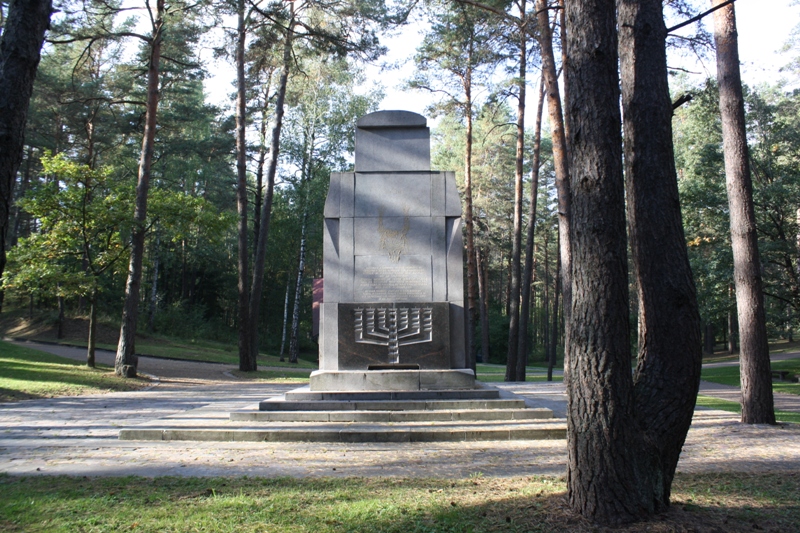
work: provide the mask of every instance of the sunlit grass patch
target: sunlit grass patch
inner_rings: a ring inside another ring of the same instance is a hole
[[[181,339],[159,336],[153,336],[136,340],[136,350],[138,354],[174,359],[231,364],[235,365],[239,363],[238,349],[236,344],[203,340]],[[258,366],[294,368],[316,369],[317,365],[307,360],[299,359],[297,363],[289,363],[288,360],[280,361],[280,357],[261,352],[258,357]],[[102,345],[103,349],[116,350],[116,345]]]
[[[741,413],[741,405],[737,402],[720,399],[703,395],[697,397],[697,406],[737,413]],[[800,413],[784,411],[775,411],[776,420],[779,422],[800,423]]]
[[[565,501],[566,484],[562,478],[544,477],[488,478],[478,475],[462,480],[378,478],[306,479],[274,478],[122,478],[16,477],[0,476],[0,490],[7,496],[0,500],[0,528],[10,531],[49,532],[95,531],[246,532],[258,531],[331,533],[336,532],[442,533],[449,532],[587,532],[600,530],[570,512]],[[779,474],[752,474],[678,475],[673,486],[673,505],[671,511],[644,523],[634,524],[616,531],[750,531],[753,523],[766,530],[790,531],[800,520],[800,509],[796,497],[800,476],[796,471]]]
[[[7,402],[27,399],[66,396],[114,391],[137,390],[148,384],[148,380],[138,378],[133,380],[116,377],[111,369],[100,365],[93,369],[80,362],[35,350],[0,341],[0,401]]]
[[[738,365],[734,366],[729,366],[709,368],[702,369],[701,379],[708,381],[727,385],[740,386],[740,370]],[[773,371],[786,371],[791,375],[800,375],[800,358],[772,362],[771,367]],[[773,381],[773,390],[777,392],[784,392],[794,394],[800,394],[800,383]]]
[[[477,379],[484,382],[503,382],[505,377],[506,367],[502,365],[476,364],[477,375]],[[542,373],[546,371],[546,367],[528,366],[526,369],[526,382],[542,382],[547,381],[546,376]],[[554,375],[553,380],[558,382],[562,381],[561,376]]]

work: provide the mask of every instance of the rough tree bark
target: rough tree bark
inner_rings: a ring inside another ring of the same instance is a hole
[[[156,9],[150,41],[150,54],[148,67],[147,92],[145,123],[138,175],[134,216],[134,227],[131,240],[131,254],[126,284],[120,336],[115,361],[115,374],[133,378],[136,374],[137,359],[135,355],[135,342],[146,230],[147,202],[155,140],[159,94],[160,63],[165,5],[164,0],[157,0]]]
[[[682,221],[672,141],[672,104],[669,93],[666,53],[666,35],[661,0],[618,0],[618,24],[620,35],[620,52],[627,218],[638,298],[638,362],[634,377],[634,397],[637,419],[646,441],[654,447],[648,451],[658,461],[655,468],[662,487],[653,487],[654,509],[658,511],[668,505],[671,485],[681,450],[692,419],[699,383],[702,358],[700,320],[694,281],[689,261]]]
[[[531,288],[534,272],[534,236],[536,221],[540,161],[541,131],[544,97],[544,78],[542,77],[540,85],[535,127],[531,176],[530,202],[528,216],[529,223],[527,229],[525,253],[525,264],[523,270],[523,277],[521,289],[521,302],[519,336],[519,344],[516,373],[518,381],[525,381],[529,347],[528,339],[531,292]]]
[[[528,39],[526,9],[526,0],[519,0],[518,5],[520,13],[519,34],[519,68],[517,81],[518,87],[516,158],[515,169],[512,249],[510,262],[508,308],[510,318],[509,325],[508,350],[505,381],[518,381],[518,376],[516,375],[519,343],[519,327],[521,272],[522,197],[523,193],[524,132],[524,123],[526,83],[527,49]]]
[[[671,157],[670,102],[667,94],[664,40],[666,33],[658,0],[601,0],[567,2],[568,112],[572,206],[573,297],[566,374],[568,397],[568,498],[571,506],[590,520],[608,525],[626,522],[661,511],[668,505],[670,484],[692,412],[699,375],[699,321],[680,223],[680,210],[673,190],[675,178]],[[626,118],[626,157],[629,173],[629,201],[640,202],[631,207],[634,258],[644,316],[642,337],[654,345],[642,347],[635,383],[630,368],[628,283],[619,101],[617,24],[622,32],[623,99]],[[664,268],[642,255],[647,248],[643,240],[647,234],[663,235],[666,241],[651,241],[677,255]],[[679,353],[666,343],[672,332],[690,336],[689,354]],[[637,174],[649,165],[662,168],[652,176]],[[639,195],[648,190],[657,197],[645,202]],[[651,214],[637,212],[648,205],[658,212]],[[679,314],[668,317],[653,305]],[[640,131],[643,118],[653,131]],[[614,14],[619,6],[619,21]]]
[[[6,242],[13,191],[17,173],[22,160],[25,129],[29,104],[45,34],[49,26],[53,0],[17,0],[10,3],[0,43],[0,277],[2,277],[6,263]],[[2,310],[3,292],[0,290],[0,310]]]
[[[727,192],[730,215],[731,240],[734,262],[734,278],[738,311],[742,400],[742,422],[775,424],[769,352],[758,246],[744,112],[744,104],[739,67],[738,44],[734,5],[730,4],[714,12],[714,34],[717,51],[717,72],[719,89]],[[712,7],[721,4],[723,0],[712,0]]]
[[[249,321],[250,305],[248,261],[248,199],[246,157],[246,91],[245,68],[245,51],[246,37],[245,4],[244,0],[237,0],[238,23],[237,28],[236,61],[237,83],[236,118],[237,191],[237,205],[238,221],[237,225],[238,239],[237,269],[238,311],[238,347],[240,371],[257,371],[257,362],[250,347],[250,325]]]

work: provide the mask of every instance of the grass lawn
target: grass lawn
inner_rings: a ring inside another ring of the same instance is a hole
[[[481,364],[476,364],[477,376],[477,380],[485,382],[503,382],[505,375],[505,365]],[[546,376],[540,374],[547,371],[547,367],[529,366],[526,369],[526,382],[546,382]],[[562,376],[553,376],[553,381],[562,381]],[[560,368],[555,369],[560,371]]]
[[[100,366],[94,369],[89,368],[80,362],[0,341],[0,402],[16,401],[25,399],[44,398],[116,391],[138,390],[150,382],[140,378],[133,380],[115,377],[111,368]]]
[[[192,338],[185,339],[159,334],[139,335],[136,340],[136,353],[143,355],[208,362],[239,364],[237,341],[221,342]],[[40,316],[34,319],[12,312],[0,315],[0,333],[12,337],[45,342],[55,342],[73,346],[86,347],[87,340],[88,324],[84,318],[70,318],[65,321],[64,338],[58,339],[53,321]],[[277,356],[260,353],[258,360],[259,366],[316,369],[316,355],[301,353],[301,359],[295,364],[280,361]],[[118,323],[110,324],[101,321],[98,327],[98,348],[116,351],[119,328]]]
[[[769,345],[770,353],[774,354],[779,353],[800,352],[800,341],[789,342],[785,340],[777,340],[779,341],[770,342]]]
[[[33,532],[118,531],[308,532],[321,533],[344,532],[577,532],[602,531],[569,512],[565,502],[566,485],[562,479],[547,477],[515,478],[485,478],[478,474],[463,480],[375,478],[311,479],[267,478],[140,478],[0,477],[0,530]],[[800,522],[800,472],[792,471],[779,474],[743,474],[677,475],[674,484],[670,511],[648,522],[636,524],[614,531],[734,531],[793,531]]]
[[[735,386],[740,386],[740,374],[738,366],[727,366],[729,367],[705,368],[702,371],[701,378],[706,381]],[[800,375],[800,358],[781,361],[775,361],[771,363],[772,370],[785,370],[796,375]],[[773,390],[776,392],[782,392],[794,394],[800,394],[800,383],[783,382],[773,381]]]
[[[741,405],[737,402],[720,399],[703,395],[697,397],[697,406],[706,407],[713,409],[717,409],[731,412],[740,413],[741,411]],[[800,423],[800,413],[795,412],[781,411],[776,410],[775,412],[776,420],[780,422]]]

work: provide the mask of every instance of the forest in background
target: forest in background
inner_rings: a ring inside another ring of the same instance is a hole
[[[241,206],[245,204],[248,272],[257,264],[258,232],[267,227],[256,345],[259,351],[317,355],[311,332],[311,281],[322,276],[322,211],[329,173],[351,170],[355,119],[380,105],[380,86],[364,91],[363,64],[381,55],[380,33],[416,16],[429,21],[429,30],[416,54],[417,71],[408,85],[437,95],[428,115],[441,118],[433,134],[433,168],[456,171],[460,186],[465,187],[467,141],[469,132],[471,208],[474,231],[473,257],[477,292],[471,331],[477,359],[502,364],[507,361],[515,291],[521,291],[518,271],[530,271],[528,321],[525,349],[528,362],[563,356],[563,316],[560,283],[557,183],[551,129],[546,116],[537,136],[537,110],[523,110],[523,149],[518,148],[520,90],[540,91],[541,45],[531,29],[522,31],[509,14],[516,8],[510,3],[485,3],[495,11],[458,3],[432,2],[411,6],[373,1],[356,5],[345,1],[270,4],[169,2],[137,16],[152,22],[153,35],[140,35],[128,4],[88,1],[62,4],[53,19],[36,79],[6,242],[9,260],[3,280],[3,314],[46,316],[60,324],[67,317],[88,317],[94,308],[103,322],[119,327],[135,223],[133,210],[147,104],[147,73],[156,31],[161,42],[160,93],[151,172],[137,330],[172,336],[237,343],[242,318],[239,262]],[[676,108],[673,126],[684,226],[709,351],[721,341],[736,351],[735,299],[717,89],[714,79],[695,87],[673,71],[673,100],[691,100]],[[747,116],[769,336],[792,339],[800,319],[800,108],[800,94],[778,84],[747,89]],[[243,38],[245,148],[237,148],[237,115],[209,104],[203,88],[208,78],[200,53],[212,29],[230,24],[242,12],[239,28],[229,28],[214,52],[236,64],[239,36]],[[675,40],[674,45],[713,55],[709,36],[700,30],[690,41]],[[237,152],[244,155],[246,203],[237,198]],[[560,22],[557,11],[551,17],[557,71],[561,72]],[[672,18],[686,18],[700,11],[690,3],[669,2]],[[636,297],[631,297],[632,346],[636,344]],[[786,66],[790,77],[799,78],[797,63]],[[531,227],[531,252],[522,245]],[[269,178],[272,154],[277,154],[273,178]],[[278,144],[271,143],[278,123]]]

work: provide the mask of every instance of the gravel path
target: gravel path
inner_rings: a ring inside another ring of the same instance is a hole
[[[0,404],[0,472],[16,475],[59,474],[77,475],[278,476],[388,476],[462,478],[479,472],[488,476],[514,476],[539,474],[564,475],[566,468],[566,440],[389,444],[165,442],[134,442],[117,440],[118,428],[197,409],[224,411],[249,408],[259,401],[294,387],[285,385],[244,381],[227,374],[233,366],[146,358],[140,358],[140,369],[162,379],[155,387],[141,391],[38,400]],[[800,425],[758,426],[741,425],[735,414],[709,410],[697,410],[678,469],[683,472],[768,472],[800,468]],[[535,400],[554,409],[556,416],[564,416],[566,397],[562,383],[502,383],[497,386]],[[49,345],[47,351],[59,350],[59,354],[83,359],[83,350]],[[109,351],[97,356],[104,357],[114,357]]]

